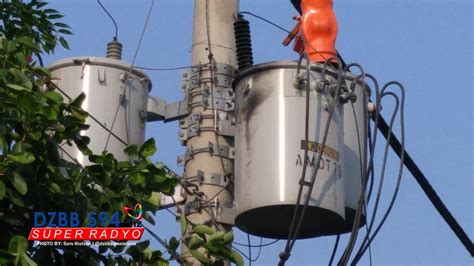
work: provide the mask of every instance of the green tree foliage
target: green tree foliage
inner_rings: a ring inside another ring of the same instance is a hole
[[[188,265],[186,257],[176,254],[180,242],[174,238],[162,244],[170,257],[166,259],[161,251],[152,249],[149,241],[141,242],[124,250],[124,246],[107,247],[96,249],[85,246],[34,246],[27,238],[33,225],[33,215],[35,211],[49,211],[78,212],[80,218],[85,219],[87,212],[108,212],[109,216],[126,205],[132,206],[139,202],[143,205],[146,220],[154,225],[152,215],[158,210],[160,193],[172,195],[178,181],[169,175],[166,166],[152,163],[149,158],[157,151],[153,138],[140,145],[130,145],[124,151],[132,160],[119,162],[111,153],[94,154],[88,149],[89,137],[81,135],[81,131],[87,130],[89,126],[85,122],[89,114],[80,107],[86,96],[82,94],[67,102],[59,92],[50,89],[51,74],[47,69],[37,65],[35,58],[41,61],[41,55],[53,53],[55,48],[59,44],[68,49],[68,44],[63,35],[71,34],[68,25],[56,21],[63,16],[57,11],[47,7],[47,3],[36,0],[28,2],[13,0],[0,2],[0,65],[0,146],[0,264],[29,265],[64,265],[107,264],[166,265],[172,259]],[[183,232],[183,237],[193,256],[204,264],[213,264],[223,260],[230,260],[242,265],[242,258],[230,248],[233,237],[232,233],[224,234],[199,224],[192,232]],[[91,164],[86,166],[66,160],[60,156],[61,145],[74,143],[88,157]],[[128,222],[122,214],[120,220],[123,226]],[[181,221],[185,228],[186,220]]]

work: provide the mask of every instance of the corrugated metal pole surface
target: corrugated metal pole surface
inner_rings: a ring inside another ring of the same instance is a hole
[[[184,204],[180,206],[180,210],[191,223],[211,225],[221,231],[229,231],[233,222],[232,211],[233,202],[234,142],[234,94],[232,88],[232,81],[235,74],[236,64],[236,58],[233,25],[238,13],[238,0],[195,0],[192,54],[192,69],[183,74],[183,88],[187,97],[187,103],[190,113],[188,117],[180,121],[180,128],[179,137],[186,150],[185,155],[178,157],[178,163],[185,167],[184,176],[184,183],[188,184]],[[188,248],[182,244],[182,255],[188,258]],[[198,260],[192,262],[198,264]],[[188,231],[190,226],[188,222]]]

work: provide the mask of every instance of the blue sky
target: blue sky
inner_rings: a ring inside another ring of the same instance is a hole
[[[473,235],[473,112],[473,3],[469,0],[440,1],[436,0],[334,0],[339,26],[337,48],[347,62],[359,62],[383,84],[393,79],[402,82],[406,89],[406,147],[446,204],[472,239]],[[387,264],[398,265],[416,264],[467,265],[472,263],[472,259],[429,202],[410,174],[405,170],[398,200],[386,224],[372,246],[372,258],[375,265]],[[193,0],[157,0],[135,65],[154,67],[171,67],[190,65],[191,59]],[[104,56],[106,43],[114,36],[112,24],[95,1],[53,0],[50,5],[67,15],[63,20],[72,27],[75,34],[69,38],[71,50],[58,49],[55,55],[44,58],[47,65],[65,57],[84,56]],[[119,24],[119,39],[124,45],[123,60],[131,63],[150,1],[103,0]],[[298,58],[292,49],[281,45],[285,33],[261,21],[248,17],[252,30],[255,63]],[[184,152],[177,138],[178,128],[176,123],[165,124],[161,123],[148,123],[146,135],[157,140],[158,152],[154,159],[164,162],[179,173],[183,170],[176,166],[176,157]],[[327,265],[335,237],[325,237],[297,242],[288,265]],[[240,10],[253,12],[290,29],[295,25],[291,17],[297,13],[287,0],[241,0]],[[180,72],[149,72],[154,86],[151,93],[172,102],[182,99],[180,88]],[[170,214],[164,211],[157,216],[156,234],[167,238],[178,233],[178,225]],[[284,240],[272,246],[264,248],[256,265],[275,265]],[[387,173],[388,183],[385,192],[385,199],[389,198],[396,172],[397,158],[392,154]],[[246,235],[237,230],[237,242],[246,243]],[[252,243],[257,245],[260,239],[253,236]],[[367,254],[361,263],[368,264]],[[348,237],[342,237],[342,245],[346,243]],[[390,107],[383,114],[388,118]],[[382,158],[376,157],[377,165]],[[252,255],[259,251],[254,249]]]

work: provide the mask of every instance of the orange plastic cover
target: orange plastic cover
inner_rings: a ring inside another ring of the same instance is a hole
[[[311,62],[323,62],[331,58],[336,56],[336,50],[335,46],[338,30],[338,24],[333,9],[333,0],[301,0],[302,17],[291,33],[285,40],[283,44],[288,45],[291,40],[296,37],[294,49],[297,52],[301,54],[305,52],[307,53]],[[337,62],[336,58],[330,61]]]

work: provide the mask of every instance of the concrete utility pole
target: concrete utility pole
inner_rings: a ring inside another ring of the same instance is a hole
[[[180,207],[181,215],[185,214],[189,221],[195,224],[206,224],[222,231],[229,231],[233,222],[232,210],[233,199],[234,117],[234,94],[232,88],[232,81],[235,74],[236,64],[235,42],[233,24],[238,14],[238,0],[195,0],[192,54],[192,69],[183,74],[183,88],[187,96],[187,105],[190,112],[188,116],[180,121],[180,140],[186,147],[186,153],[178,158],[178,163],[185,167],[184,176],[185,182],[183,186],[197,193],[186,193],[184,203]],[[183,244],[182,255],[186,255],[188,249]]]

